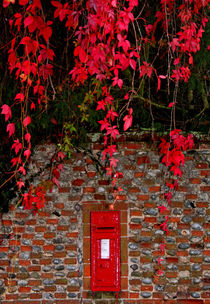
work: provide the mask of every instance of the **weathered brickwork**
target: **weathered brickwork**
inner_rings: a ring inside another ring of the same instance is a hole
[[[169,235],[165,237],[166,247],[166,253],[163,263],[166,273],[155,283],[153,277],[158,265],[157,259],[160,255],[159,246],[163,239],[163,233],[160,226],[162,219],[157,207],[163,199],[164,187],[164,180],[168,177],[166,169],[160,162],[158,151],[155,144],[150,145],[141,141],[129,142],[122,138],[118,142],[118,168],[125,176],[119,181],[123,190],[114,205],[114,209],[120,211],[121,221],[121,290],[118,303],[114,293],[109,292],[96,293],[94,297],[90,289],[90,212],[97,210],[109,210],[109,205],[113,203],[112,188],[109,180],[100,168],[101,155],[101,145],[97,143],[92,143],[93,154],[84,153],[74,153],[71,159],[64,163],[64,169],[60,179],[60,189],[54,187],[53,191],[47,194],[47,204],[45,209],[35,216],[19,207],[2,216],[0,236],[0,304],[69,304],[84,303],[111,304],[115,303],[128,304],[210,304],[210,209],[209,205],[210,177],[209,163],[210,159],[210,149],[205,145],[200,144],[187,156],[178,190],[172,200],[172,206],[168,209],[169,223]],[[54,151],[54,145],[40,145],[36,150],[30,167],[31,172],[37,172],[47,164]],[[35,176],[34,185],[46,178],[49,173],[48,168]],[[92,160],[94,155],[98,162]]]

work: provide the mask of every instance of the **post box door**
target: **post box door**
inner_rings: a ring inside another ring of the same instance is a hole
[[[120,291],[120,223],[119,212],[114,211],[108,212],[92,212],[91,215],[91,289],[94,291]]]
[[[97,260],[97,264],[96,279],[96,284],[102,287],[112,287],[112,285],[115,280],[115,276],[117,269],[116,270],[115,255],[116,251],[115,240],[113,239],[101,239],[101,238],[97,240],[96,244],[97,248],[96,251],[98,251],[96,262]]]

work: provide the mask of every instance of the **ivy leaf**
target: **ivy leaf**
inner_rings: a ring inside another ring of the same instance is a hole
[[[110,125],[109,122],[108,123],[106,118],[103,120],[98,121],[99,123],[100,125],[101,123],[101,128],[100,128],[102,132],[105,128],[107,130],[108,129]]]
[[[15,166],[18,162],[20,165],[21,161],[21,158],[20,157],[16,157],[11,160],[12,164],[12,166]]]
[[[30,116],[27,116],[23,121],[24,128],[25,126],[26,128],[28,124],[29,125],[31,123],[31,119]]]
[[[33,16],[29,16],[25,18],[24,23],[24,27],[27,27],[28,26],[34,22],[34,20]]]
[[[58,158],[60,158],[60,160],[63,160],[66,155],[61,151],[59,151],[58,154]]]
[[[31,153],[30,149],[28,149],[24,151],[24,157],[25,155],[27,159],[28,159]]]
[[[116,125],[112,127],[109,127],[107,130],[107,135],[109,135],[110,134],[113,139],[116,139],[116,135],[119,135],[119,131],[117,130],[117,126]]]
[[[176,104],[176,102],[173,102],[169,103],[168,107],[171,108]]]
[[[7,132],[9,132],[9,137],[15,133],[15,124],[13,123],[11,123],[7,125]]]
[[[24,99],[24,95],[22,93],[18,93],[15,97],[15,100],[20,100],[22,102]]]
[[[59,186],[59,182],[57,178],[55,177],[54,176],[52,180],[55,185],[57,185],[58,189],[60,185]]]
[[[174,173],[174,175],[179,175],[181,178],[182,173],[180,169],[181,168],[175,167],[177,166],[172,166],[171,171],[175,172]]]
[[[110,166],[117,167],[117,163],[119,160],[113,157],[111,157],[110,160]]]
[[[27,4],[29,1],[30,0],[19,0],[19,4],[23,6]]]
[[[35,110],[35,105],[33,101],[31,104],[31,110]]]
[[[24,176],[26,173],[26,171],[24,167],[22,165],[19,169],[20,173],[21,171]]]
[[[10,3],[14,4],[15,2],[15,0],[4,0],[3,3],[3,7],[5,8],[10,5]]]
[[[18,153],[21,148],[22,150],[22,143],[19,142],[19,139],[16,140],[15,139],[11,149],[15,149],[15,153],[17,154]]]
[[[131,107],[129,110],[129,115],[127,115],[123,118],[124,122],[124,126],[123,128],[125,132],[130,126],[131,128],[133,118],[132,113],[133,113],[133,109]]]
[[[2,114],[6,115],[5,116],[5,121],[6,121],[10,118],[12,117],[11,108],[7,105],[5,104],[1,107],[2,109],[1,115]]]
[[[20,189],[25,186],[24,182],[22,182],[21,177],[19,181],[17,181],[17,185],[19,188]]]
[[[25,140],[29,143],[31,139],[31,137],[30,133],[26,133],[25,136]]]

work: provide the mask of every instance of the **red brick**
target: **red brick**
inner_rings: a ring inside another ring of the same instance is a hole
[[[200,184],[201,183],[200,179],[192,178],[190,180],[191,185],[192,184]]]
[[[59,188],[59,193],[66,193],[70,192],[70,187],[59,187],[58,190]]]
[[[27,293],[31,291],[31,287],[19,287],[18,291],[21,293]]]
[[[47,224],[52,224],[56,225],[58,223],[58,219],[54,218],[55,219],[48,219],[46,220]]]
[[[148,223],[153,223],[157,221],[157,218],[155,217],[146,217],[145,216],[144,221]]]
[[[53,238],[57,235],[53,232],[46,232],[48,233],[44,233],[44,238],[48,239],[49,238]]]
[[[84,264],[84,277],[90,277],[90,264]]]
[[[137,196],[138,200],[144,201],[145,200],[149,200],[149,195],[145,194],[142,194]]]
[[[74,168],[73,166],[73,171],[78,172],[78,171],[85,172],[85,167],[83,166],[75,166]]]
[[[55,298],[62,299],[63,299],[67,297],[67,294],[65,293],[55,293]]]
[[[159,186],[152,186],[154,187],[149,187],[149,192],[160,192],[161,191],[161,187]]]
[[[142,285],[141,287],[141,291],[153,291],[153,286],[149,285],[150,286],[146,285]]]
[[[54,205],[55,209],[64,209],[64,203],[55,203]]]
[[[176,304],[203,304],[203,300],[189,299],[178,299],[177,301],[178,303]]]
[[[139,165],[147,163],[150,163],[149,158],[146,156],[140,156],[142,157],[138,157],[137,160],[137,164]]]
[[[137,292],[133,292],[132,293],[131,292],[129,296],[131,297],[129,298],[139,298],[139,293]]]
[[[60,231],[68,231],[69,230],[69,226],[57,226],[57,230]]]
[[[93,187],[85,187],[83,190],[84,193],[95,193],[95,188]]]
[[[201,191],[208,192],[210,191],[210,186],[201,186],[200,189]]]
[[[35,227],[35,231],[38,232],[45,232],[46,231],[46,227],[42,226],[44,227],[40,226],[36,226],[38,227]]]
[[[137,193],[142,191],[140,189],[136,187],[131,187],[133,188],[129,188],[128,191],[130,193]]]
[[[146,176],[145,175],[145,172],[135,172],[134,175],[135,178],[142,177]]]
[[[136,151],[132,150],[125,150],[124,153],[125,156],[134,155],[136,154]]]
[[[31,265],[31,261],[29,260],[19,260],[19,264],[22,266],[27,266]]]
[[[54,251],[55,247],[54,245],[47,245],[43,246],[44,251]]]
[[[96,172],[87,172],[87,176],[88,178],[92,178],[96,176]]]
[[[73,181],[72,180],[72,185],[75,186],[80,186],[86,181],[83,179],[77,179]]]
[[[206,163],[197,163],[196,166],[196,168],[201,169],[207,169],[208,168],[208,164]]]
[[[205,177],[210,176],[210,170],[203,170],[200,172],[201,176],[207,176]]]
[[[186,194],[186,199],[197,199],[197,194]]]

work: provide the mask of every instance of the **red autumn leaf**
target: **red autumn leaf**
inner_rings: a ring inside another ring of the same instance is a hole
[[[110,166],[117,167],[117,164],[119,160],[113,157],[111,157],[110,160]]]
[[[13,123],[11,123],[7,125],[7,132],[9,132],[9,137],[15,133],[15,124]]]
[[[24,27],[26,27],[33,23],[34,21],[34,17],[33,16],[29,16],[25,18],[24,23]]]
[[[62,161],[66,155],[61,151],[59,151],[58,154],[58,159],[59,157]]]
[[[58,180],[60,176],[60,174],[57,168],[54,168],[52,173],[54,177],[56,177]]]
[[[31,153],[30,149],[28,149],[24,151],[24,156],[26,156],[27,160],[29,158]]]
[[[14,142],[12,146],[12,149],[16,149],[15,150],[16,155],[18,153],[21,148],[22,150],[22,143],[19,142],[19,139],[15,140],[14,141]]]
[[[189,64],[193,65],[193,58],[190,54],[189,59]]]
[[[25,140],[29,143],[31,139],[31,137],[30,133],[26,133],[25,136]]]
[[[160,213],[163,213],[168,210],[167,209],[164,205],[160,205],[162,206],[158,206],[158,209],[160,209]]]
[[[113,112],[113,108],[111,106],[111,110],[109,110],[107,114],[107,118],[109,118],[110,117],[113,122],[116,116],[117,118],[118,116],[118,115],[114,110]]]
[[[77,56],[79,55],[79,58],[82,63],[85,63],[87,60],[87,55],[84,49],[82,48],[80,47],[82,46],[77,46],[74,51],[74,55]]]
[[[101,108],[104,112],[105,110],[105,104],[104,100],[100,100],[102,101],[97,101],[97,106],[96,111],[101,110]]]
[[[18,93],[15,97],[15,100],[18,100],[23,101],[24,99],[24,95],[22,93]]]
[[[55,118],[51,118],[51,122],[52,124],[57,125],[58,123],[56,119]]]
[[[63,171],[63,164],[59,164],[58,167],[58,168],[62,173]]]
[[[179,58],[176,58],[173,63],[174,65],[178,65],[180,60]]]
[[[21,158],[20,157],[16,157],[11,160],[13,166],[14,166],[18,163],[21,164]]]
[[[27,4],[29,1],[30,0],[19,0],[19,4],[23,6]]]
[[[175,106],[176,102],[172,102],[170,103],[169,103],[168,107],[171,108],[171,107]]]
[[[124,97],[125,100],[128,100],[129,98],[129,93],[127,93]]]
[[[58,189],[60,185],[59,186],[59,182],[57,178],[55,177],[53,177],[52,180],[55,185],[57,185]]]
[[[108,123],[106,118],[104,120],[98,121],[100,125],[101,123],[101,128],[100,128],[102,132],[105,128],[107,130],[108,129],[110,125],[109,122]]]
[[[174,38],[170,44],[172,48],[172,51],[175,52],[176,48],[176,47],[180,46],[178,38]]]
[[[158,257],[157,261],[160,266],[162,263],[163,260],[164,262],[164,259],[160,257]]]
[[[130,126],[131,128],[133,117],[132,115],[133,111],[131,107],[129,110],[129,114],[127,115],[123,118],[124,122],[124,126],[123,128],[125,132]]]
[[[33,101],[31,104],[31,110],[35,110],[35,105]]]
[[[27,174],[26,173],[26,171],[24,167],[22,166],[20,166],[19,171],[22,172],[23,175]]]
[[[10,118],[12,117],[11,108],[7,105],[5,104],[1,107],[2,109],[1,115],[2,114],[6,115],[5,116],[5,121],[6,121]]]
[[[26,127],[27,127],[27,124],[28,126],[31,122],[31,120],[30,116],[27,116],[23,121],[23,126]]]
[[[114,127],[108,127],[107,131],[107,135],[109,135],[110,134],[113,139],[116,139],[116,135],[119,135],[119,131],[117,130],[117,126],[112,126]]]
[[[113,7],[117,7],[117,0],[112,0],[111,4]]]
[[[134,69],[132,70],[136,70],[136,61],[132,59],[130,59],[130,66]]]
[[[179,175],[181,178],[182,173],[180,169],[181,168],[175,167],[177,166],[172,166],[171,171],[175,172],[174,173],[174,175]]]
[[[40,36],[41,34],[44,38],[47,43],[52,34],[52,28],[48,26],[47,26],[41,31],[40,32]]]
[[[147,75],[150,79],[152,74],[153,69],[150,65],[149,63],[145,62],[144,61],[142,66],[141,64],[140,71],[140,77],[145,76],[143,75]]]
[[[10,5],[10,3],[14,4],[15,2],[15,0],[4,0],[3,3],[3,7],[5,8]]]
[[[17,181],[17,185],[19,189],[20,189],[25,186],[24,182],[22,182],[21,177],[19,181]]]

